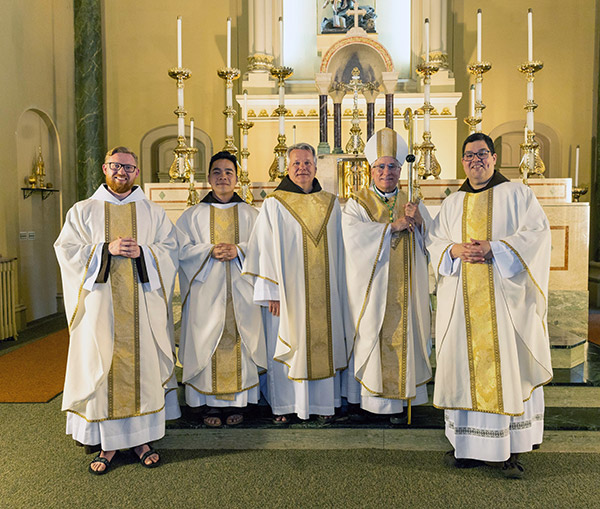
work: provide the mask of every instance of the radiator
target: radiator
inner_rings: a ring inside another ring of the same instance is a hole
[[[0,340],[10,338],[17,338],[16,311],[16,283],[17,259],[0,258]]]

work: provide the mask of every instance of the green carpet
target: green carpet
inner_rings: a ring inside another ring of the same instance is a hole
[[[155,470],[144,469],[127,454],[116,459],[113,469],[106,476],[94,477],[86,472],[90,458],[64,434],[64,415],[59,412],[60,397],[47,404],[0,405],[0,504],[2,508],[71,507],[257,508],[284,507],[301,508],[324,507],[362,508],[481,507],[576,508],[597,507],[600,499],[600,454],[567,454],[536,452],[526,455],[523,462],[529,478],[521,481],[505,480],[499,471],[488,467],[464,471],[444,467],[441,452],[364,450],[322,451],[238,451],[162,450],[163,466]]]

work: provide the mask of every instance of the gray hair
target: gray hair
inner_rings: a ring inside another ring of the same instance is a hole
[[[126,147],[122,146],[118,146],[111,149],[106,153],[105,158],[105,162],[106,164],[107,159],[113,155],[117,153],[122,153],[131,155],[134,158],[136,167],[138,166],[138,158],[136,154],[132,151]]]
[[[287,148],[286,154],[287,164],[289,167],[290,161],[290,155],[293,150],[306,150],[311,152],[314,160],[315,168],[317,165],[317,157],[316,152],[313,146],[307,143],[301,142],[302,143],[297,143]]]

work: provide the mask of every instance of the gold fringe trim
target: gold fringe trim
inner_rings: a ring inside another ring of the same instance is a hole
[[[85,270],[83,278],[78,291],[77,303],[75,309],[71,318],[69,322],[68,328],[70,332],[73,323],[78,311],[80,298],[83,288],[85,281],[85,277],[87,274],[88,269],[96,249],[98,245],[95,245],[92,249],[90,256],[89,256],[85,266]]]

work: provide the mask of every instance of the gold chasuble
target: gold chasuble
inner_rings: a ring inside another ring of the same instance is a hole
[[[409,297],[411,246],[410,235],[406,230],[392,234],[385,314],[379,337],[383,391],[379,396],[390,399],[406,399],[407,349],[407,329]],[[391,223],[404,214],[404,207],[407,202],[407,197],[405,193],[399,191],[394,199],[384,202],[375,192],[363,189],[352,197],[362,206],[373,221],[381,223]]]
[[[231,261],[227,261],[226,266],[226,307],[224,327],[221,338],[211,359],[212,373],[212,394],[223,400],[235,400],[235,393],[242,391],[242,364],[241,339],[237,328],[233,305],[231,275]],[[210,240],[212,245],[221,243],[234,244],[239,244],[239,232],[238,205],[227,208],[210,207]]]
[[[283,205],[301,226],[302,236],[305,293],[307,357],[307,380],[316,380],[329,378],[335,375],[332,344],[332,328],[330,294],[330,277],[327,226],[335,201],[335,196],[324,192],[319,192],[308,194],[293,193],[284,191],[275,191],[270,195]]]
[[[119,419],[139,415],[141,406],[140,371],[139,305],[138,276],[135,259],[119,256],[112,256],[110,263],[110,278],[112,297],[114,322],[113,351],[111,366],[108,377],[108,419]],[[137,240],[136,223],[136,203],[132,202],[125,205],[118,205],[105,202],[105,242],[109,243],[119,237],[130,237]]]
[[[499,346],[496,313],[493,268],[491,263],[463,263],[462,279],[466,326],[472,405],[472,410],[484,412],[504,413],[503,404]],[[472,239],[492,240],[492,209],[494,187],[481,193],[465,193],[462,222],[462,241],[466,243]]]

